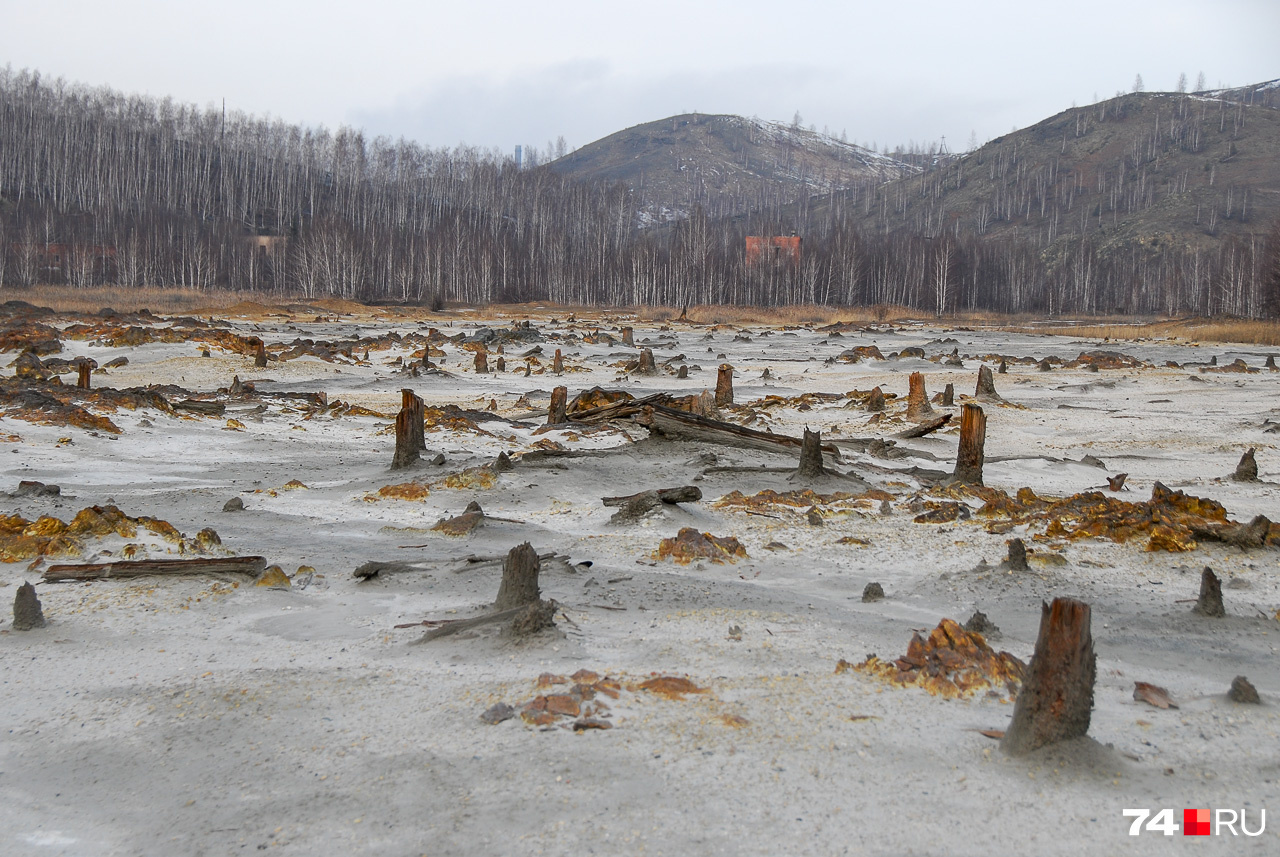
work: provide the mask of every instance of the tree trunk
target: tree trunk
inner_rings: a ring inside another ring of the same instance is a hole
[[[658,373],[653,353],[650,348],[645,348],[641,353],[635,373],[639,375],[650,376],[657,375]]]
[[[563,386],[558,386],[553,389],[551,397],[551,402],[548,415],[548,425],[560,425],[567,421],[566,413],[567,401],[567,387]]]
[[[401,469],[409,466],[419,460],[419,454],[425,447],[424,408],[423,401],[409,389],[402,389],[402,407],[396,418],[396,445],[391,469]]]
[[[909,388],[908,405],[905,417],[910,420],[920,422],[932,417],[934,412],[928,401],[924,375],[919,372],[912,372],[909,379]]]
[[[482,349],[475,352],[474,362],[474,366],[476,373],[484,374],[488,374],[487,355],[487,351]]]
[[[1042,618],[1035,650],[1016,701],[1011,723],[1002,741],[1002,750],[1011,755],[1024,755],[1040,747],[1086,735],[1090,723],[1096,665],[1091,636],[1091,610],[1088,604],[1068,598],[1056,598],[1051,605],[1042,604]]]
[[[539,601],[540,595],[538,581],[540,562],[536,550],[527,542],[511,549],[503,563],[503,574],[498,595],[494,605],[496,610],[501,611],[519,607]]]
[[[721,364],[718,371],[715,395],[715,402],[717,406],[732,404],[734,400],[733,385],[732,379],[734,370],[730,364]]]
[[[965,404],[962,411],[959,447],[953,481],[979,485],[983,484],[984,445],[985,441],[986,418],[982,408],[976,405]]]
[[[977,385],[974,397],[979,401],[997,403],[1003,401],[997,392],[994,383],[993,374],[988,366],[982,365],[979,370]]]
[[[557,347],[554,357],[552,370],[554,374],[559,375],[563,373],[563,363],[562,350]]]
[[[954,406],[954,383],[947,383],[944,389],[940,403],[943,407],[950,407]]]
[[[622,327],[621,329],[622,345],[630,347],[634,347],[633,332],[633,328],[629,327]]]
[[[496,362],[496,370],[501,373],[506,371],[505,358],[499,355]]]
[[[83,361],[78,364],[78,376],[77,387],[86,390],[90,389],[90,375],[91,369],[88,361]]]
[[[265,349],[265,343],[259,338],[255,337],[249,341],[255,350],[254,364],[255,368],[265,368],[267,365],[267,357]]]
[[[46,623],[34,586],[30,582],[25,582],[18,588],[15,598],[13,608],[13,630],[20,631],[26,631],[44,627]]]
[[[823,463],[821,447],[821,431],[811,431],[806,427],[804,431],[798,468],[795,475],[800,478],[813,479],[825,476],[826,472]]]
[[[146,560],[110,562],[106,563],[53,565],[44,571],[42,579],[49,582],[128,578],[155,575],[208,574],[222,574],[229,573],[259,575],[266,567],[266,559],[260,556],[221,557],[181,560]]]
[[[1221,581],[1207,565],[1202,571],[1201,586],[1199,596],[1193,612],[1209,617],[1221,618],[1226,615],[1222,596]]]

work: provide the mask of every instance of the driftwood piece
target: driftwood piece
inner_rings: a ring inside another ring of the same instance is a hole
[[[402,407],[395,420],[396,444],[391,469],[401,469],[411,465],[419,460],[420,453],[425,447],[424,402],[409,389],[402,389]]]
[[[1221,581],[1210,567],[1206,566],[1202,572],[1200,593],[1192,612],[1208,617],[1220,618],[1226,616],[1222,595]]]
[[[826,470],[823,463],[821,445],[821,431],[810,431],[806,426],[803,433],[802,443],[798,467],[794,476],[804,479],[817,479],[826,475]]]
[[[922,437],[932,433],[944,427],[950,422],[952,415],[948,413],[940,415],[895,434],[897,438],[906,439]]]
[[[962,411],[959,448],[953,478],[957,482],[979,485],[983,484],[982,468],[983,470],[986,418],[981,406],[965,404]]]
[[[494,604],[496,610],[503,611],[524,606],[538,601],[540,597],[538,581],[540,562],[537,551],[526,542],[511,549],[503,563],[503,575],[498,594]]]
[[[1246,550],[1264,547],[1270,534],[1271,522],[1266,516],[1257,515],[1248,524],[1239,524],[1228,522],[1224,524],[1211,524],[1204,526],[1191,526],[1193,536],[1200,540],[1222,542]]]
[[[733,404],[734,398],[733,385],[732,381],[734,370],[730,364],[720,364],[718,371],[715,393],[715,404],[718,406],[722,405]]]
[[[1042,617],[1034,654],[1025,674],[1021,691],[1016,700],[1011,722],[1001,743],[1002,750],[1011,755],[1024,755],[1043,746],[1086,735],[1090,723],[1096,667],[1091,634],[1091,610],[1088,604],[1069,598],[1056,598],[1051,605],[1042,604]]]
[[[912,372],[909,378],[909,385],[908,404],[906,414],[907,419],[918,422],[931,418],[934,413],[928,399],[923,372]]]
[[[454,620],[446,620],[440,623],[440,627],[430,630],[412,644],[419,644],[474,628],[511,619],[526,609],[524,605],[517,607],[468,619]]]
[[[781,448],[799,450],[802,445],[802,439],[785,435],[763,432],[658,405],[646,405],[637,420],[652,432],[668,438],[710,442],[746,448],[777,452]],[[832,456],[833,460],[840,460],[839,449],[833,444],[828,443],[821,446],[823,452]]]
[[[550,408],[548,412],[548,425],[559,425],[566,422],[567,394],[567,387],[563,386],[557,386],[552,391]]]
[[[1242,482],[1259,482],[1258,469],[1255,457],[1255,449],[1250,447],[1242,456],[1234,472],[1231,477],[1232,480]]]
[[[241,556],[218,558],[201,558],[181,560],[147,560],[81,564],[65,564],[53,565],[45,570],[42,577],[45,582],[76,581],[130,578],[146,576],[226,574],[243,574],[257,576],[266,568],[266,559],[260,556]]]
[[[867,412],[882,412],[887,408],[883,391],[880,386],[876,386],[871,390],[866,407]]]
[[[994,403],[999,403],[1004,401],[996,390],[992,371],[987,365],[980,366],[975,393],[975,397],[978,401]]]

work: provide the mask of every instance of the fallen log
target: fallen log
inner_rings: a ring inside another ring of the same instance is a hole
[[[52,565],[43,572],[43,580],[47,582],[117,579],[159,575],[232,574],[259,575],[266,567],[266,559],[261,556],[241,556],[243,557],[205,558],[181,560],[147,560],[81,564],[66,564]]]
[[[681,486],[681,487],[658,489],[625,496],[609,497],[601,498],[604,506],[622,506],[638,498],[653,495],[662,503],[675,504],[685,502],[695,502],[702,499],[702,491],[696,486]]]
[[[775,452],[780,448],[799,451],[803,444],[802,439],[778,434],[763,432],[658,405],[646,405],[637,420],[652,432],[667,438],[707,442]],[[821,444],[821,450],[837,461],[841,460],[839,450],[833,443]]]
[[[210,402],[187,399],[173,403],[174,410],[181,410],[205,416],[222,416],[226,409],[224,404],[217,402]]]
[[[952,414],[947,413],[921,423],[913,427],[897,433],[893,436],[902,439],[908,439],[922,437],[932,433],[946,426],[950,422]]]

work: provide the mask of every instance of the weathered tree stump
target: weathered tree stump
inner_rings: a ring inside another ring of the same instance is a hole
[[[78,373],[77,388],[89,390],[91,385],[90,378],[91,368],[88,361],[82,361],[78,363]]]
[[[563,362],[562,349],[557,348],[554,354],[552,372],[557,375],[562,374],[564,370]]]
[[[821,445],[821,431],[811,431],[806,427],[804,431],[799,463],[795,476],[804,479],[816,479],[826,476],[826,471],[823,463]]]
[[[680,365],[677,375],[677,378],[682,380],[688,378],[688,369],[687,365]]]
[[[980,406],[965,403],[962,410],[959,447],[953,481],[979,485],[983,484],[982,468],[983,470],[986,420],[985,414]]]
[[[621,328],[622,345],[630,347],[634,347],[633,331],[632,327],[627,326]]]
[[[647,376],[657,375],[658,373],[654,356],[651,348],[646,348],[641,352],[635,374]]]
[[[1052,366],[1048,358],[1042,358],[1037,365],[1038,371],[1043,372],[1048,372],[1052,371]]]
[[[506,371],[505,357],[499,356],[496,361],[496,368],[497,372],[501,373]]]
[[[1255,687],[1243,676],[1237,676],[1233,680],[1227,695],[1229,700],[1237,703],[1248,704],[1262,704],[1259,695]]]
[[[567,420],[566,412],[567,404],[567,387],[563,386],[558,386],[553,389],[551,396],[551,402],[548,415],[548,425],[557,425],[565,423]]]
[[[1090,723],[1096,667],[1091,635],[1091,611],[1088,604],[1069,598],[1056,598],[1051,605],[1042,604],[1042,617],[1034,654],[1025,674],[1022,688],[1016,700],[1011,722],[1001,743],[1002,750],[1011,755],[1023,755],[1044,746],[1086,735]]]
[[[945,407],[950,407],[954,406],[954,383],[949,383],[945,385],[940,404]]]
[[[1007,374],[1008,369],[1006,360],[1002,358],[999,363],[997,371],[997,374]]]
[[[875,602],[883,599],[885,595],[882,585],[878,582],[869,582],[864,588],[861,601],[866,602]]]
[[[1265,364],[1265,368],[1271,371],[1278,371],[1277,364],[1276,365],[1275,355],[1268,355]]]
[[[499,611],[520,607],[537,602],[540,598],[538,579],[540,568],[540,561],[537,554],[528,541],[511,549],[503,563],[503,573],[499,591],[494,606]]]
[[[929,402],[923,373],[918,372],[912,372],[909,378],[909,385],[908,404],[906,414],[907,419],[918,422],[923,421],[933,416],[934,412]]]
[[[267,358],[264,341],[258,337],[254,337],[249,340],[251,346],[255,349],[254,354],[254,364],[255,368],[265,368],[267,365]]]
[[[979,401],[996,403],[1004,401],[997,392],[994,383],[993,373],[987,365],[980,366],[975,394],[975,398]]]
[[[1258,469],[1255,457],[1255,449],[1250,447],[1242,456],[1234,472],[1231,477],[1233,481],[1248,482],[1259,482]]]
[[[391,469],[401,469],[409,466],[418,461],[420,452],[425,449],[424,402],[409,389],[402,389],[402,407],[396,418],[396,446]]]
[[[1009,570],[1014,571],[1028,571],[1029,569],[1025,544],[1019,537],[1008,541],[1008,555],[1003,565]]]
[[[530,364],[526,363],[524,370],[524,377],[529,378],[531,375],[531,368]]]
[[[867,412],[883,412],[886,407],[885,399],[882,387],[876,386],[871,391],[866,408]]]
[[[1221,581],[1207,565],[1202,572],[1200,592],[1193,612],[1204,616],[1218,618],[1226,616],[1222,595]]]
[[[46,626],[46,621],[43,615],[41,604],[36,594],[34,586],[28,582],[24,582],[17,591],[13,607],[13,629],[17,631],[26,631]]]
[[[732,404],[734,400],[733,385],[732,381],[734,370],[731,365],[726,363],[719,366],[715,393],[715,402],[716,406]]]
[[[474,366],[476,373],[484,374],[488,374],[487,354],[486,350],[482,349],[475,352],[474,362]]]

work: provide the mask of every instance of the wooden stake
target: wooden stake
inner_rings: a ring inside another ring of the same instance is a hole
[[[557,386],[552,390],[551,401],[548,417],[548,425],[560,425],[567,421],[566,413],[567,401],[567,387],[563,386]]]
[[[523,606],[538,601],[540,597],[538,581],[540,562],[537,551],[527,542],[511,549],[503,563],[503,574],[498,595],[494,605],[496,610],[503,611]]]
[[[1226,615],[1222,596],[1221,581],[1207,565],[1202,572],[1200,593],[1195,606],[1193,612],[1209,617],[1221,618]]]
[[[734,400],[733,385],[732,381],[734,368],[728,363],[719,365],[715,395],[715,402],[716,406],[732,404]]]
[[[90,389],[90,375],[91,369],[88,361],[82,361],[78,363],[78,376],[77,387],[86,390]]]
[[[912,372],[909,378],[909,388],[908,405],[906,413],[906,418],[913,421],[923,421],[934,415],[933,409],[929,403],[923,374],[919,372]]]
[[[981,406],[965,404],[962,411],[959,448],[953,481],[979,485],[983,484],[982,472],[984,460],[984,450],[986,423],[986,418]]]
[[[1051,605],[1042,604],[1042,617],[1035,650],[1016,701],[1011,723],[1001,743],[1002,750],[1011,755],[1023,755],[1049,744],[1084,736],[1090,724],[1096,668],[1096,661],[1091,638],[1091,610],[1088,604],[1069,598],[1056,598]]]

